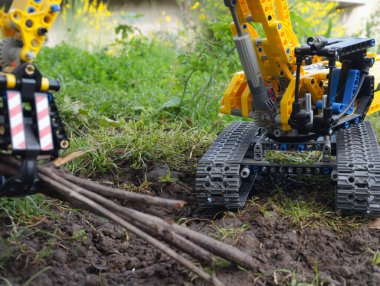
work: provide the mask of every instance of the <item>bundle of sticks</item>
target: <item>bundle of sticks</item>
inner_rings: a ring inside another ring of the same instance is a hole
[[[131,192],[106,186],[68,174],[52,165],[38,167],[38,176],[41,181],[39,192],[58,198],[107,218],[115,222],[161,251],[212,285],[224,285],[215,275],[209,275],[194,260],[198,261],[202,265],[214,266],[218,256],[219,257],[248,269],[255,269],[255,259],[235,247],[219,241],[204,234],[192,230],[160,217],[151,214],[146,210],[155,207],[166,209],[177,210],[185,206],[186,201],[168,199]],[[21,162],[13,157],[2,155],[0,159],[0,172],[10,174],[15,173]],[[121,202],[128,202],[128,207],[122,205]]]

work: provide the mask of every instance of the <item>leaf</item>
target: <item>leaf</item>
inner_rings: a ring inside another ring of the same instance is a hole
[[[99,125],[103,127],[118,127],[120,125],[118,121],[116,121],[104,116],[102,116],[99,120]]]
[[[141,106],[134,106],[130,108],[132,109],[130,110],[132,110],[136,113],[134,114],[139,114],[146,113],[147,111],[147,109],[145,107]]]
[[[332,33],[333,23],[331,19],[329,19],[328,22],[328,28],[325,34],[324,33],[324,37],[329,38],[331,37]]]
[[[79,107],[78,113],[82,115],[87,116],[89,115],[89,110],[88,109],[80,108]]]
[[[309,37],[307,36],[311,36],[314,34],[311,24],[305,21],[302,16],[301,16],[293,11],[290,11],[290,15],[293,23],[298,24],[296,27],[298,30],[298,34],[304,34],[301,36]]]
[[[176,97],[172,99],[163,104],[159,109],[160,110],[162,110],[172,108],[179,108],[181,105],[181,99],[177,97]]]

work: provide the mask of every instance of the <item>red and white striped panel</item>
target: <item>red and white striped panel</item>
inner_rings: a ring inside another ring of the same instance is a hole
[[[26,144],[25,131],[23,113],[22,103],[21,96],[20,92],[14,91],[8,91],[7,93],[8,111],[9,113],[12,148],[15,150],[26,150]]]
[[[52,128],[50,114],[48,99],[47,94],[40,93],[36,93],[35,97],[38,126],[40,145],[40,149],[43,151],[49,151],[53,150],[54,144],[53,146],[53,141]]]

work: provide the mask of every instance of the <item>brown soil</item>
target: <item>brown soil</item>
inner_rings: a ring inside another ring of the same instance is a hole
[[[188,208],[178,213],[166,214],[174,220],[186,221],[188,226],[201,232],[214,235],[220,238],[230,230],[224,241],[233,244],[253,256],[257,262],[256,271],[247,271],[236,266],[221,263],[214,269],[206,269],[216,272],[218,277],[227,285],[296,285],[301,282],[305,282],[323,285],[380,285],[380,267],[373,264],[374,251],[380,250],[380,230],[370,227],[373,221],[363,221],[358,227],[334,230],[330,227],[311,225],[296,225],[288,218],[281,215],[273,203],[268,203],[264,211],[260,206],[266,204],[275,193],[282,198],[301,199],[316,198],[332,210],[333,200],[331,196],[334,187],[320,180],[304,183],[298,180],[285,180],[275,179],[276,185],[261,184],[254,195],[260,197],[254,202],[249,203],[245,209],[235,213],[215,214],[211,220],[209,214],[197,214],[191,204]],[[147,244],[116,225],[86,212],[73,211],[66,207],[58,205],[55,210],[57,217],[45,217],[37,226],[27,227],[18,226],[19,237],[10,240],[11,230],[7,216],[2,214],[3,218],[0,222],[0,275],[8,280],[14,285],[21,285],[39,271],[44,270],[29,285],[49,286],[54,285],[200,285],[203,283],[176,263]],[[191,189],[193,177],[183,174],[173,173],[180,183],[159,183],[157,178],[168,173],[160,167],[155,167],[147,174],[151,181],[156,181],[150,188],[150,192],[163,196],[192,198]],[[0,285],[6,285],[0,279]]]

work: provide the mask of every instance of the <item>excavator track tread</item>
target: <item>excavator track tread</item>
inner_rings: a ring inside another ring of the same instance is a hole
[[[204,209],[216,208],[235,209],[243,207],[252,185],[250,181],[241,179],[240,174],[241,163],[250,147],[252,143],[252,139],[255,135],[259,128],[253,122],[233,122],[221,133],[200,161],[197,170],[195,189],[199,208]]]
[[[380,217],[380,153],[375,133],[370,122],[366,121],[347,129],[337,133],[337,172],[338,176],[336,194],[336,209],[346,214],[358,214],[373,217]]]

